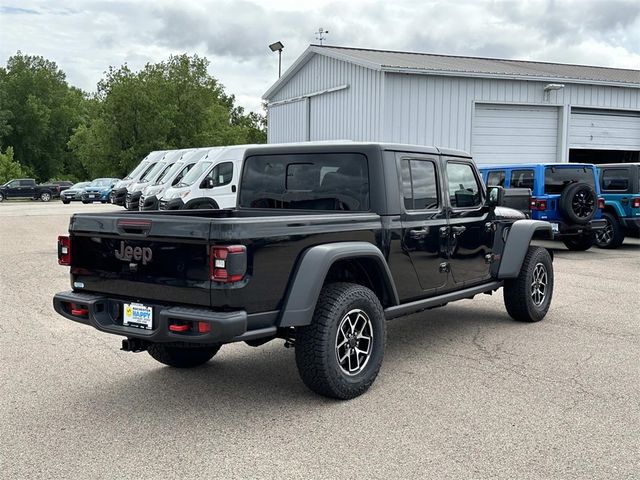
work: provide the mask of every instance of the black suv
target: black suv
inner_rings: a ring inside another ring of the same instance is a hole
[[[487,193],[473,160],[464,152],[406,145],[349,143],[280,145],[251,148],[245,154],[236,209],[84,214],[74,214],[69,225],[70,236],[59,237],[58,263],[71,266],[71,291],[55,294],[53,307],[64,317],[125,338],[122,349],[137,352],[145,350],[158,361],[174,367],[192,367],[209,361],[225,343],[243,341],[254,347],[279,337],[295,348],[297,367],[306,386],[320,394],[345,400],[360,395],[372,385],[381,366],[386,343],[386,320],[503,289],[507,313],[517,321],[534,322],[543,319],[551,304],[554,280],[552,257],[547,250],[530,242],[552,236],[549,222],[525,219],[521,212],[500,206],[503,190],[496,186]]]

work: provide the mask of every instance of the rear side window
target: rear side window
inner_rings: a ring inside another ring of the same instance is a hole
[[[627,169],[602,169],[602,177],[601,181],[602,189],[606,191],[627,191],[629,188],[629,173]]]
[[[408,159],[404,159],[401,164],[404,205],[406,210],[419,210],[434,209],[438,207],[438,199],[436,175],[434,163],[428,160]]]
[[[498,170],[496,171],[489,171],[487,178],[487,186],[504,186],[505,176],[505,170]]]
[[[528,188],[532,190],[534,189],[534,170],[513,170],[511,174],[510,183],[510,188]]]
[[[239,205],[244,208],[272,208],[322,210],[369,211],[369,186],[368,165],[366,156],[361,154],[324,153],[320,154],[264,155],[247,157],[244,164]]]
[[[449,197],[452,208],[466,208],[478,206],[481,202],[480,187],[472,169],[471,165],[459,163],[448,163],[447,168]]]
[[[592,168],[584,167],[547,167],[545,170],[545,194],[561,194],[567,185],[574,183],[584,183],[588,184],[595,189],[594,172]]]

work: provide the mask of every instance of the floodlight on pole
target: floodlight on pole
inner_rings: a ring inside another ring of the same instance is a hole
[[[282,51],[284,47],[283,43],[279,41],[269,44],[269,48],[274,52],[278,51],[278,59],[279,57],[278,66],[278,75],[280,79],[281,73],[281,59]]]

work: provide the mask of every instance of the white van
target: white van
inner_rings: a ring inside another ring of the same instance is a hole
[[[182,149],[178,150],[173,150],[166,152],[164,156],[156,163],[154,167],[150,169],[135,183],[128,187],[125,205],[126,210],[138,210],[139,206],[139,201],[142,191],[146,186],[151,185],[174,164],[177,162],[186,154],[193,151],[193,149]]]
[[[231,208],[236,206],[237,188],[245,150],[258,145],[238,145],[234,146],[221,147],[210,152],[207,158],[202,160],[195,165],[176,186],[167,189],[160,199],[160,210],[196,209],[209,208],[216,209]]]
[[[117,182],[112,190],[109,198],[111,203],[122,206],[126,205],[125,204],[128,187],[135,183],[144,175],[148,173],[151,169],[164,155],[168,151],[165,150],[161,151],[153,151],[146,156],[136,167],[136,168],[123,179]]]
[[[218,147],[207,147],[203,148],[198,148],[182,156],[182,158],[165,171],[153,184],[145,187],[139,200],[139,208],[141,211],[158,210],[159,206],[159,199],[164,194],[166,190],[180,183],[184,177],[193,167],[197,163],[202,160],[206,159],[210,151],[214,150]]]

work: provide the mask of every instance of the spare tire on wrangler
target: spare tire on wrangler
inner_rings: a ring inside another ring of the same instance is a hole
[[[561,194],[559,205],[561,212],[567,221],[577,224],[585,224],[592,220],[595,215],[597,208],[597,200],[596,193],[593,187],[586,183],[571,183],[565,187]]]

